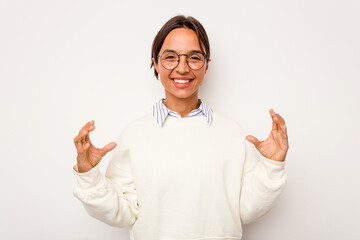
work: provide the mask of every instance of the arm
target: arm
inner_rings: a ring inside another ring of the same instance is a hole
[[[131,166],[129,150],[126,144],[127,144],[126,134],[123,132],[118,141],[111,158],[105,176],[99,170],[99,166],[97,165],[87,172],[81,173],[77,172],[77,166],[74,166],[73,172],[77,181],[77,183],[73,191],[74,195],[82,202],[89,215],[112,226],[123,227],[132,225],[136,221],[139,209],[137,202],[136,193]]]
[[[272,206],[282,191],[286,183],[287,177],[285,170],[285,162],[281,162],[272,160],[260,155],[260,159],[258,161],[250,143],[245,140],[245,158],[240,203],[240,214],[243,225],[259,219],[270,211]]]
[[[270,211],[271,207],[280,194],[286,182],[287,176],[285,172],[285,159],[289,147],[288,142],[287,127],[286,129],[285,121],[281,116],[270,109],[270,114],[272,118],[272,129],[268,138],[264,141],[260,141],[255,137],[251,135],[245,136],[248,141],[244,140],[245,156],[240,203],[241,219],[244,224],[255,221]],[[257,161],[253,147],[254,145],[260,154],[260,160]],[[249,143],[253,143],[253,146]]]

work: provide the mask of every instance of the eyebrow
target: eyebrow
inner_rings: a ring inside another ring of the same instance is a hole
[[[169,49],[165,49],[162,53],[162,54],[166,52],[173,52],[178,53],[174,50]],[[201,53],[204,54],[202,51],[198,50],[192,50],[187,53],[193,53],[193,52],[197,53]]]

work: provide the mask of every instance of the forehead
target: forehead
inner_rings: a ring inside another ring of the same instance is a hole
[[[161,49],[160,52],[162,52],[166,49],[169,50],[173,50],[179,53],[188,52],[195,50],[196,50],[200,51],[201,49],[198,40],[198,38],[195,31],[191,29],[181,28],[176,28],[171,31],[166,37],[163,44]]]

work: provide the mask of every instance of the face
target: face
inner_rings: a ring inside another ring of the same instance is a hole
[[[163,67],[159,59],[157,63],[153,57],[154,66],[159,75],[161,82],[165,89],[166,98],[186,98],[197,97],[199,87],[202,83],[203,79],[208,68],[208,62],[211,60],[206,61],[203,67],[198,70],[192,70],[187,64],[185,55],[180,56],[180,61],[177,67],[171,70],[169,70]],[[159,52],[159,55],[162,55],[164,51],[169,50],[174,51],[178,54],[187,54],[193,51],[201,51],[197,36],[194,30],[183,28],[176,28],[169,33],[165,39],[162,47]],[[174,79],[186,80],[190,79],[191,81],[187,84],[175,83]]]

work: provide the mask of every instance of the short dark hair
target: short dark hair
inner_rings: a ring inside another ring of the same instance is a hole
[[[166,37],[173,29],[180,28],[186,28],[191,29],[195,31],[198,37],[201,50],[205,55],[206,59],[210,59],[210,46],[207,34],[204,28],[200,22],[193,17],[190,16],[186,17],[183,15],[177,15],[166,22],[159,31],[155,37],[152,45],[152,49],[151,58],[155,58],[156,64],[158,61],[158,55],[161,48]],[[154,75],[158,80],[158,73],[154,67]],[[151,62],[151,69],[154,65],[153,60]],[[205,52],[204,50],[205,47]]]

